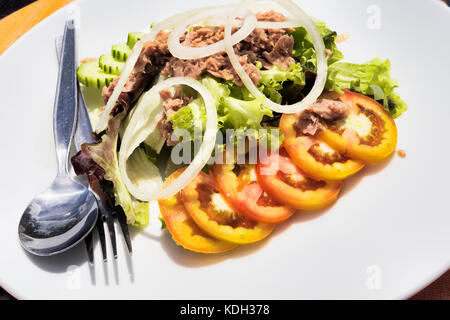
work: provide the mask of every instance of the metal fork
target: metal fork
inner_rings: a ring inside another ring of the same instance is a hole
[[[110,235],[114,258],[117,259],[117,249],[116,234],[114,224],[114,217],[116,217],[118,221],[127,246],[127,248],[130,254],[132,253],[132,246],[128,227],[125,214],[121,207],[114,207],[110,204],[103,201],[105,197],[95,192],[94,193],[97,199],[99,209],[97,222],[95,228],[98,232],[102,253],[104,263],[107,261],[106,239],[104,225],[102,224],[106,223]],[[93,142],[93,138],[91,136],[92,129],[85,101],[78,84],[79,109],[77,126],[74,138],[76,149],[79,150],[82,144],[88,142],[88,143]],[[91,232],[85,239],[85,243],[89,261],[92,265],[94,261],[93,242],[93,233]],[[58,62],[60,62],[63,36],[55,38],[55,45]],[[88,177],[91,185],[96,183],[101,184],[95,177]],[[101,190],[100,184],[96,189]]]

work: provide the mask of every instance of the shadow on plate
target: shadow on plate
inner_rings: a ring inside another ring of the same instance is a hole
[[[88,263],[88,259],[86,247],[84,241],[67,251],[54,256],[46,257],[35,256],[23,250],[24,254],[38,267],[47,272],[52,273],[72,273],[74,267],[81,267],[87,263],[89,267],[90,278],[92,285],[96,285],[97,281],[96,276],[96,268],[101,269],[101,274],[103,274],[104,282],[107,286],[111,284],[111,278],[109,265],[112,264],[112,276],[116,285],[120,284],[119,272],[117,259],[113,258],[111,246],[107,240],[107,261],[102,261],[100,244],[97,232],[95,230],[93,239],[94,247],[94,264]],[[118,247],[122,243],[124,255],[120,255],[118,259],[125,259],[128,271],[128,281],[134,284],[134,276],[133,257],[129,254],[120,228],[116,225],[116,238]],[[108,233],[106,228],[106,233]]]
[[[144,231],[139,232],[140,235],[159,242],[166,253],[175,263],[184,267],[195,268],[203,267],[220,263],[228,259],[232,259],[244,257],[253,253],[263,248],[269,241],[270,237],[253,244],[243,245],[229,252],[218,254],[205,254],[189,251],[180,246],[177,245],[167,230],[164,230],[159,236],[151,234]]]
[[[46,257],[36,256],[31,254],[24,250],[23,251],[26,255],[30,261],[43,270],[52,273],[64,273],[68,272],[70,266],[79,266],[85,264],[87,261],[87,256],[84,241],[71,249],[67,251],[54,256]]]

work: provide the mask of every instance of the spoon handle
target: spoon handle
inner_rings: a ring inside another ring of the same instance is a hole
[[[76,63],[75,29],[74,20],[67,20],[65,28],[62,47],[61,62],[58,77],[58,82],[57,86],[53,116],[53,125],[58,167],[58,175],[68,175],[68,156],[76,122],[78,93],[77,92]]]

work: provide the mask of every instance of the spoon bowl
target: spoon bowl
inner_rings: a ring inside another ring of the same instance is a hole
[[[41,256],[48,256],[56,254],[71,248],[81,241],[92,229],[97,219],[98,207],[96,198],[88,188],[66,176],[58,176],[49,188],[34,198],[25,210],[19,224],[19,237],[22,247],[27,251],[33,254]]]

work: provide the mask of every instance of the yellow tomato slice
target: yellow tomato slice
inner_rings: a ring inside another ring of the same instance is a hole
[[[346,90],[344,94],[338,98],[350,107],[350,112],[346,119],[330,126],[325,125],[326,129],[317,134],[320,138],[334,148],[340,151],[345,152],[350,156],[356,159],[371,163],[379,162],[387,158],[394,152],[397,142],[397,128],[395,122],[387,111],[376,101],[366,96]]]
[[[176,242],[184,248],[193,251],[203,253],[220,253],[229,251],[235,249],[238,245],[233,243],[217,239],[212,237],[208,234],[198,227],[185,208],[182,198],[181,193],[167,199],[162,199],[158,201],[161,213],[169,231]],[[164,184],[166,186],[171,184],[185,169],[180,169],[167,178]]]
[[[213,177],[202,172],[182,191],[184,204],[188,212],[199,227],[212,236],[227,241],[240,244],[246,244],[256,242],[265,238],[273,231],[274,225],[255,221],[250,219],[231,208],[219,192],[216,187]]]
[[[316,136],[307,136],[297,132],[296,127],[300,114],[283,114],[280,121],[280,129],[284,135],[284,140],[283,144],[290,157],[295,164],[300,167],[305,174],[316,180],[323,180],[328,181],[343,180],[361,170],[366,164],[361,161],[352,159],[344,152],[339,152],[320,139]]]
[[[264,160],[260,160],[257,168],[258,180],[265,191],[273,198],[280,202],[300,210],[319,210],[327,207],[335,202],[342,187],[343,181],[317,181],[305,176],[301,170],[294,164],[285,151],[281,149],[279,154],[273,154]]]

